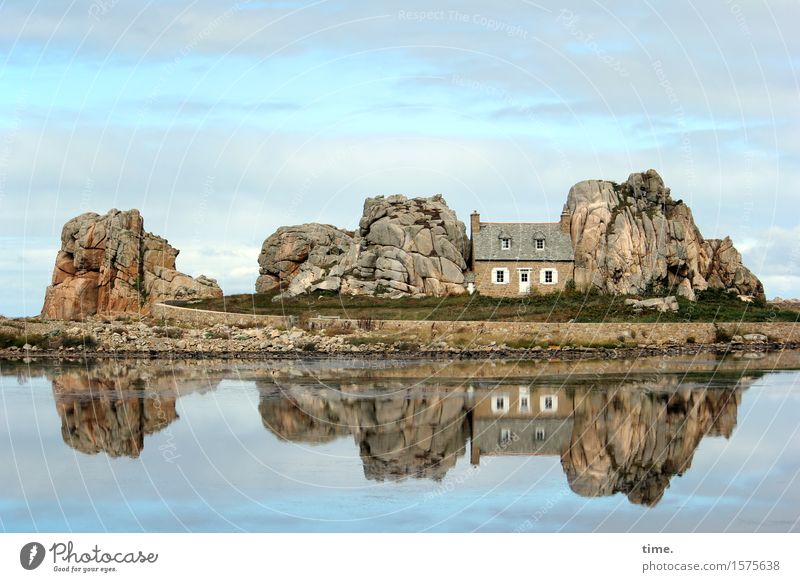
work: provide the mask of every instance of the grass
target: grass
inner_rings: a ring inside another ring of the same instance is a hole
[[[374,320],[390,319],[407,320],[468,320],[578,322],[692,322],[734,321],[751,322],[784,321],[797,322],[800,315],[794,311],[763,303],[745,303],[733,295],[719,291],[707,291],[698,294],[698,300],[694,303],[679,297],[680,310],[676,313],[661,313],[651,310],[644,310],[638,313],[624,304],[625,296],[606,295],[595,292],[564,291],[560,293],[531,295],[519,298],[492,298],[477,294],[442,298],[435,297],[390,299],[367,296],[347,296],[329,292],[321,292],[273,302],[274,294],[242,294],[184,304],[172,302],[176,305],[205,310],[266,315],[295,316],[302,320],[318,316],[337,316],[342,318],[359,320],[359,327],[368,330]]]

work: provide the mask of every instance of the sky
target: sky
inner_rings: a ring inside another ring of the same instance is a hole
[[[800,81],[800,40],[794,29],[800,10],[796,1],[540,2],[510,0],[506,2],[268,1],[0,0],[0,315],[34,315],[40,311],[65,221],[84,212],[139,208],[147,228],[180,249],[179,270],[216,277],[226,293],[252,292],[257,274],[261,242],[281,225],[320,222],[355,228],[366,197],[399,193],[415,197],[441,193],[465,223],[474,208],[490,221],[556,221],[571,185],[585,179],[625,180],[630,173],[656,168],[676,198],[688,203],[705,238],[731,236],[749,268],[764,281],[767,296],[800,297]]]

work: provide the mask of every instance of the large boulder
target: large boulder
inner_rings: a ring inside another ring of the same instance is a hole
[[[353,234],[330,225],[313,223],[294,226],[282,227],[264,241],[259,258],[260,275],[256,283],[256,292],[266,293],[279,289],[294,294],[302,293],[317,285],[324,289],[339,289],[341,271],[338,267],[343,256],[356,249]]]
[[[172,299],[186,300],[221,297],[222,291],[214,280],[202,276],[193,278],[175,270],[175,261],[179,251],[168,244],[167,240],[145,231],[142,217],[138,210],[121,211],[113,209],[106,214],[85,213],[68,221],[62,229],[61,248],[57,256],[51,285],[47,290],[42,315],[47,318],[77,320],[91,315],[120,313],[147,314],[153,304]]]
[[[695,299],[695,292],[711,288],[736,291],[740,295],[764,298],[763,284],[741,263],[741,256],[728,237],[722,240],[704,239],[694,222],[691,211],[682,201],[674,201],[659,174],[652,169],[645,172],[631,174],[625,183],[619,184],[610,181],[594,180],[579,182],[570,189],[566,206],[571,215],[570,227],[575,257],[575,282],[580,289],[594,286],[611,293],[634,294],[671,290],[690,299]]]
[[[281,228],[264,241],[259,259],[260,276],[256,284],[256,292],[281,291],[281,298],[317,290],[337,291],[346,294],[396,296],[432,295],[441,296],[465,293],[464,278],[470,248],[465,226],[440,196],[410,199],[400,194],[387,197],[380,196],[366,200],[358,231],[353,234],[329,225],[309,224]]]

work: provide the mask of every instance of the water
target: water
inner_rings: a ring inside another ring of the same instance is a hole
[[[278,531],[505,531],[679,531],[799,532],[800,506],[800,396],[798,371],[776,369],[795,366],[796,355],[782,359],[668,359],[563,363],[436,363],[335,361],[230,363],[125,361],[85,363],[0,362],[0,526],[5,531]]]

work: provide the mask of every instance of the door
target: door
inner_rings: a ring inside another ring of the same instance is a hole
[[[519,292],[522,294],[526,294],[530,292],[530,270],[524,269],[519,271]]]

